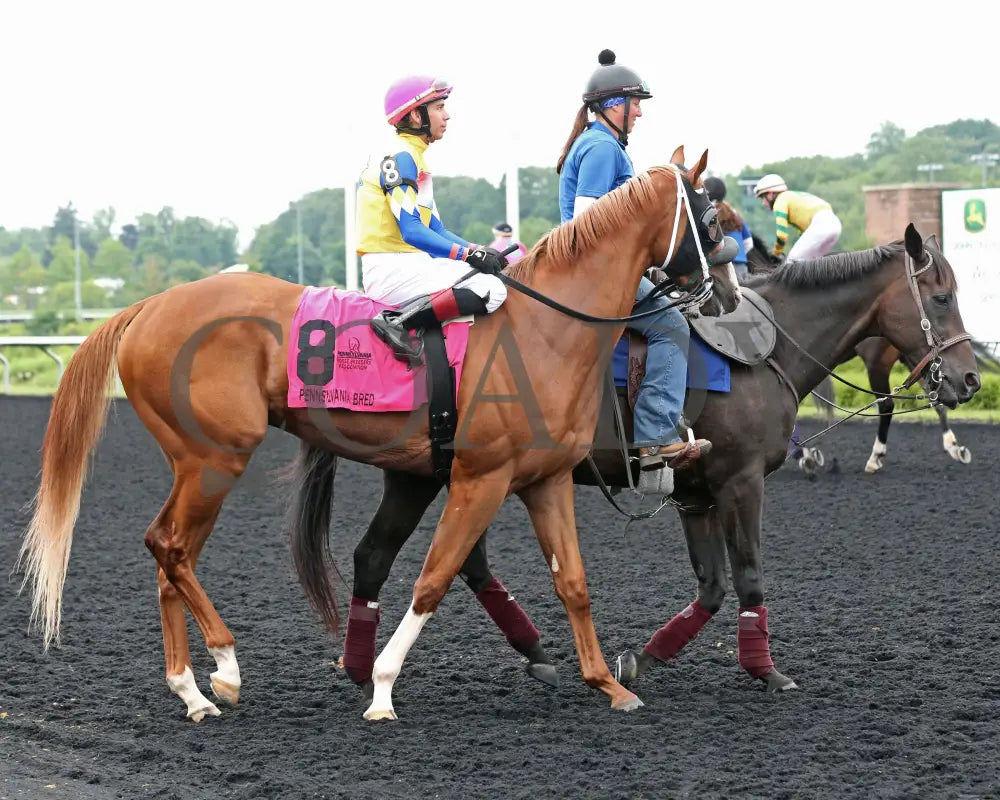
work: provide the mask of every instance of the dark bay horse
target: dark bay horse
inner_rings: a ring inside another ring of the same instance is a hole
[[[55,395],[42,449],[42,473],[34,511],[21,551],[26,584],[33,588],[32,618],[42,626],[46,646],[59,636],[63,585],[89,457],[101,434],[108,407],[106,390],[115,367],[137,414],[161,448],[175,477],[170,495],[144,536],[156,561],[168,687],[182,699],[192,721],[220,712],[199,690],[191,668],[184,607],[191,612],[216,663],[210,682],[217,696],[234,703],[242,686],[233,638],[195,574],[195,565],[229,490],[243,472],[270,425],[280,426],[317,448],[384,468],[424,476],[433,474],[426,412],[366,414],[342,410],[288,408],[287,341],[303,288],[268,276],[250,273],[220,275],[176,287],[131,306],[93,332],[73,357]],[[471,331],[458,398],[458,428],[449,497],[403,622],[375,664],[375,693],[367,719],[394,718],[390,691],[407,652],[505,497],[516,492],[525,503],[574,633],[584,680],[610,697],[612,707],[627,710],[641,705],[637,697],[613,678],[603,658],[593,624],[575,524],[571,472],[593,441],[602,379],[623,322],[596,328],[514,291],[500,310],[477,320]],[[700,177],[707,165],[707,151],[689,173],[672,166],[653,168],[604,197],[578,219],[549,233],[513,270],[537,292],[589,315],[620,318],[630,312],[641,275],[652,262],[686,274],[705,267],[702,253],[715,249]],[[292,530],[298,565],[307,596],[332,628],[339,620],[322,544],[308,531]],[[531,398],[531,406],[504,400],[517,390]],[[684,163],[680,148],[671,164]]]
[[[826,375],[822,368],[805,357],[785,336],[779,334],[772,365],[732,366],[732,390],[725,394],[711,392],[696,398],[698,406],[685,413],[714,444],[712,452],[690,470],[676,472],[674,493],[698,584],[696,600],[656,632],[641,651],[627,651],[618,658],[616,676],[626,686],[653,664],[673,658],[720,608],[727,590],[726,561],[728,557],[739,602],[738,641],[740,665],[774,692],[796,688],[794,681],[775,670],[769,649],[760,541],[764,478],[782,465],[800,399]],[[933,240],[924,242],[911,224],[902,243],[785,266],[745,282],[772,304],[778,324],[821,364],[834,367],[864,339],[880,334],[916,365],[932,350],[941,370],[928,379],[938,385],[940,400],[950,407],[970,399],[980,385],[975,360],[956,302],[954,273]],[[355,589],[375,599],[395,556],[440,488],[429,481],[416,482],[386,471],[383,497],[373,522],[355,554]],[[629,487],[625,464],[618,449],[604,446],[593,454],[603,480],[612,487]],[[583,464],[572,472],[575,483],[594,485],[594,474]],[[480,569],[482,583],[491,577],[486,565],[485,544],[481,539]],[[928,319],[935,343],[928,346],[920,319]],[[512,642],[510,621],[494,618]]]
[[[860,342],[844,359],[843,363],[852,359],[855,355],[861,358],[865,366],[872,392],[887,394],[891,392],[890,375],[896,363],[901,363],[909,370],[914,364],[907,364],[899,349],[895,347],[884,337],[871,337]],[[892,397],[884,397],[877,406],[879,417],[878,429],[872,451],[865,465],[865,473],[872,474],[882,469],[887,455],[888,432],[892,421],[895,403]],[[971,450],[960,444],[950,426],[946,406],[935,403],[934,409],[938,417],[942,432],[942,447],[953,460],[966,464],[971,463]],[[784,259],[772,256],[763,241],[754,235],[754,247],[748,254],[748,268],[752,274],[763,274],[784,263]],[[823,383],[831,386],[828,390],[820,393],[829,400],[835,399],[832,386],[828,379]],[[832,407],[824,404],[828,419],[832,416]],[[937,247],[937,239],[933,236],[928,239]]]

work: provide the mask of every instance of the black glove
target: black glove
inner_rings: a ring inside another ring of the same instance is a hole
[[[469,251],[464,260],[473,267],[481,272],[492,275],[495,275],[507,266],[507,259],[501,253],[494,249],[489,247],[477,247]]]

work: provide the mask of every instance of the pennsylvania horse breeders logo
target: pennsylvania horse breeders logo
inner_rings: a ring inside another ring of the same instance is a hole
[[[353,370],[367,370],[371,364],[372,360],[372,353],[361,351],[361,343],[358,338],[351,336],[348,342],[348,350],[337,350],[336,365],[339,369]]]
[[[986,219],[986,206],[984,201],[980,199],[969,199],[964,206],[964,223],[965,229],[969,232],[980,232],[985,229]]]

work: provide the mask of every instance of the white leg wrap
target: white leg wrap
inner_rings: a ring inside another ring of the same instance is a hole
[[[187,716],[194,722],[200,722],[206,714],[212,716],[219,716],[221,711],[199,691],[190,667],[185,666],[184,672],[179,675],[167,676],[168,687],[186,704],[188,711]]]
[[[391,696],[393,684],[400,671],[406,656],[431,614],[415,614],[412,603],[402,621],[387,644],[374,663],[373,672],[374,693],[371,704],[364,714],[365,720],[396,719]]]

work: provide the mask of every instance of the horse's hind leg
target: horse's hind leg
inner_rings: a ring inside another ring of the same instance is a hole
[[[705,513],[680,513],[688,548],[689,556],[698,582],[696,599],[661,628],[656,631],[641,651],[627,650],[617,658],[615,677],[626,687],[655,663],[671,660],[690,641],[697,636],[701,629],[721,607],[727,588],[725,540],[716,519],[716,511],[712,509]]]
[[[214,694],[228,702],[237,703],[241,684],[239,669],[235,656],[234,638],[219,616],[194,574],[198,556],[215,522],[232,481],[217,481],[217,475],[230,475],[233,479],[242,473],[250,456],[246,454],[231,456],[224,469],[213,469],[200,460],[174,461],[175,481],[171,494],[146,534],[145,542],[159,565],[158,579],[168,687],[186,703],[189,718],[197,723],[206,715],[218,715],[218,709],[199,692],[194,678],[187,639],[184,605],[190,610],[218,667],[211,677]]]
[[[717,507],[717,523],[725,537],[732,571],[734,588],[740,600],[737,639],[739,664],[753,677],[765,682],[769,691],[776,692],[798,688],[795,682],[775,669],[769,649],[768,612],[764,602],[760,539],[763,496],[763,470],[756,464],[747,469],[730,477],[721,490],[716,493]]]
[[[476,543],[461,569],[460,576],[514,649],[528,659],[526,670],[530,676],[550,686],[558,686],[558,675],[554,665],[540,641],[540,634],[528,616],[501,581],[492,574],[489,566],[486,545],[485,531]]]
[[[960,445],[949,425],[946,408],[941,405],[936,405],[935,409],[938,415],[942,430],[942,439],[943,447],[951,458],[961,463],[966,464],[971,463],[971,451],[965,446]]]

